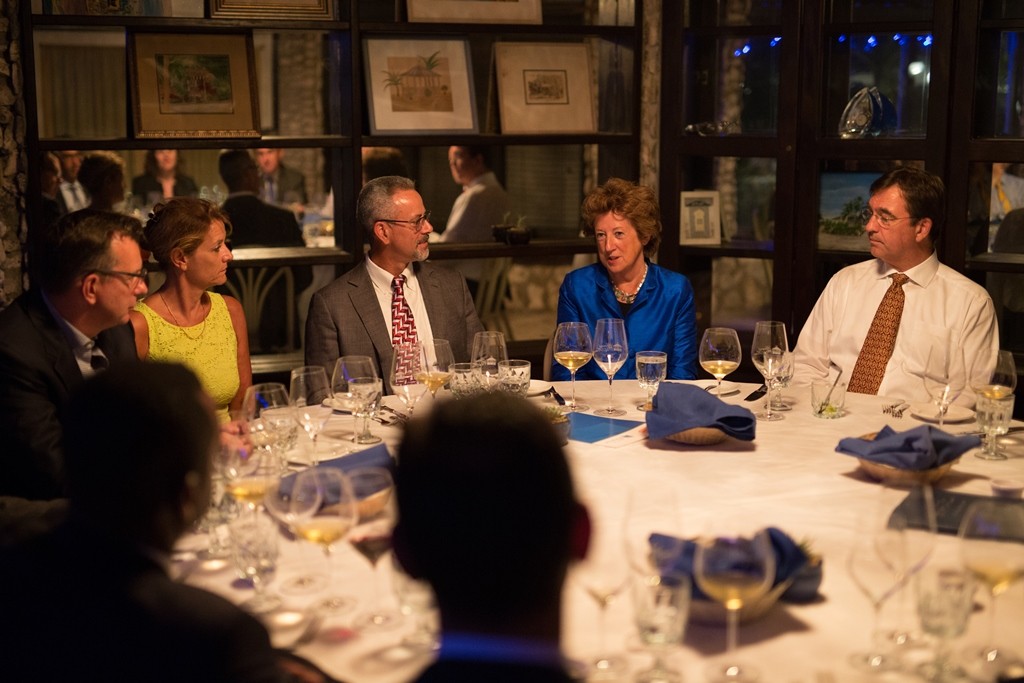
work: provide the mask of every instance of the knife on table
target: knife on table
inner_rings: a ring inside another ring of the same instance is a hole
[[[765,384],[763,384],[745,398],[746,401],[753,401],[763,397],[767,393],[767,388]]]
[[[559,394],[552,385],[546,393],[552,396],[556,402],[560,405],[565,405],[566,403],[565,399]]]

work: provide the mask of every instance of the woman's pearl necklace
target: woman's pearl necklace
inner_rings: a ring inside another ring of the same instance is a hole
[[[638,294],[645,282],[648,272],[648,268],[645,264],[645,269],[643,277],[633,294],[628,294],[619,289],[618,287],[613,284],[614,293],[618,302],[625,304],[632,304],[635,300]]]

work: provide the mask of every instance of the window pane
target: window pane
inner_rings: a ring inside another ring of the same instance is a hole
[[[719,157],[712,159],[692,159],[689,168],[684,170],[686,190],[713,189],[720,193],[720,215],[723,241],[756,241],[769,246],[774,239],[774,220],[776,173],[776,162],[774,158]]]
[[[979,45],[978,69],[975,98],[975,135],[982,137],[1022,137],[1022,124],[1021,99],[1024,89],[1022,82],[1021,65],[1024,58],[1024,33],[1016,32],[982,32],[983,39]]]
[[[830,7],[829,20],[833,22],[892,21],[928,21],[932,19],[933,11],[933,0],[833,0]]]
[[[687,19],[688,27],[702,27],[776,24],[781,22],[782,0],[753,0],[745,2],[728,2],[720,0],[700,0],[689,3]]]
[[[769,259],[727,258],[715,258],[712,267],[712,326],[732,327],[739,330],[752,330],[756,321],[771,319],[771,296],[773,281],[773,261]]]

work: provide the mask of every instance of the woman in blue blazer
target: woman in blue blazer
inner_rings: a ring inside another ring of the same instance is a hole
[[[693,290],[686,277],[653,264],[648,259],[657,252],[662,228],[656,195],[651,189],[622,179],[612,178],[586,197],[581,208],[585,233],[595,237],[599,262],[570,272],[560,287],[557,322],[585,321],[593,331],[599,318],[621,318],[625,321],[629,350],[628,360],[615,375],[616,379],[636,379],[635,355],[637,351],[657,350],[667,352],[667,379],[695,379],[696,373],[697,340]],[[577,371],[577,379],[606,379],[596,363],[589,363]],[[569,380],[569,371],[553,361],[551,375],[553,380]]]

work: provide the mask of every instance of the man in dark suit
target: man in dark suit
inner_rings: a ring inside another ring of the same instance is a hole
[[[276,148],[257,148],[256,153],[256,160],[259,166],[260,174],[260,195],[267,203],[289,206],[302,206],[308,202],[305,175],[285,165],[281,160],[284,154],[284,150]]]
[[[43,226],[33,244],[32,287],[0,313],[0,429],[4,442],[0,457],[0,494],[42,500],[64,496],[64,470],[60,439],[63,414],[68,395],[88,377],[105,367],[137,362],[133,331],[127,323],[129,312],[148,287],[138,240],[142,226],[137,219],[118,214],[86,209],[65,215],[51,227]]]
[[[470,401],[438,403],[426,417],[409,422],[399,449],[396,488],[399,519],[393,534],[395,556],[410,575],[431,583],[440,612],[442,629],[439,659],[420,676],[419,683],[494,682],[570,682],[560,649],[561,596],[569,564],[585,557],[591,528],[585,507],[575,499],[569,468],[554,429],[538,407],[522,399],[495,391]]]
[[[230,193],[222,207],[231,219],[232,227],[230,242],[232,247],[257,246],[271,247],[288,246],[304,246],[301,230],[293,214],[288,210],[268,204],[259,198],[259,168],[246,150],[230,150],[222,153],[219,158],[219,172]]]
[[[398,176],[386,176],[369,181],[362,189],[357,202],[357,222],[369,237],[370,249],[364,261],[312,296],[306,323],[305,354],[306,365],[321,365],[331,372],[337,358],[346,355],[366,355],[376,360],[387,392],[391,391],[387,378],[395,336],[392,313],[398,294],[395,281],[403,278],[402,294],[414,321],[416,338],[420,340],[442,339],[449,340],[456,362],[468,362],[475,333],[483,330],[463,277],[457,272],[426,262],[429,252],[428,238],[432,228],[422,200],[412,180]]]
[[[218,430],[212,403],[193,374],[182,366],[148,362],[133,368],[114,368],[86,382],[69,401],[64,437],[70,495],[69,517],[52,532],[0,552],[0,668],[6,681],[66,681],[70,680],[256,682],[290,681],[293,667],[324,681],[312,667],[298,660],[284,660],[270,645],[268,634],[258,621],[221,597],[172,580],[167,572],[171,551],[179,536],[206,511],[210,497],[211,454],[216,452]]]

